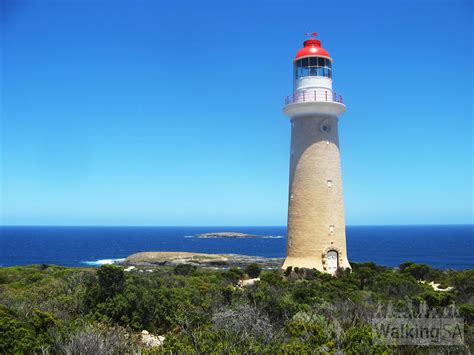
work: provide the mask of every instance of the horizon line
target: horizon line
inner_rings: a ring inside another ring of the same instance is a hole
[[[104,228],[111,227],[134,228],[141,228],[139,227],[148,228],[184,228],[207,227],[211,228],[220,227],[232,228],[253,227],[263,228],[274,227],[288,227],[285,225],[115,225],[103,224],[92,225],[58,224],[54,225],[46,224],[0,224],[0,227],[99,227],[97,228],[104,227]],[[474,223],[449,223],[443,224],[438,224],[346,224],[346,227],[380,227],[384,226],[388,227],[393,226],[393,227],[402,226],[474,226]]]

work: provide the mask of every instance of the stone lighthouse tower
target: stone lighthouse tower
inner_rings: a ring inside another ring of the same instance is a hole
[[[317,35],[313,31],[311,38],[304,42],[304,47],[297,52],[293,62],[293,93],[286,98],[283,111],[291,120],[291,148],[288,209],[288,233],[286,258],[282,268],[293,267],[314,269],[333,274],[339,268],[351,268],[347,258],[344,211],[338,133],[338,120],[346,109],[341,97],[333,91],[332,70],[332,59],[327,51],[321,47],[321,41],[312,37]]]

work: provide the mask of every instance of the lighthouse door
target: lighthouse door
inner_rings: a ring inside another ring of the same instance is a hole
[[[336,271],[338,267],[338,253],[335,251],[332,250],[327,252],[327,269],[329,273],[334,274]]]

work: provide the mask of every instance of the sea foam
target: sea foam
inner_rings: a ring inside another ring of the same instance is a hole
[[[88,265],[95,266],[107,265],[112,264],[119,263],[125,261],[125,258],[119,258],[115,259],[101,259],[94,261],[82,261],[81,263]]]

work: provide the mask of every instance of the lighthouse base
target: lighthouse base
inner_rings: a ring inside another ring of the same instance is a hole
[[[335,251],[330,251],[322,257],[294,257],[290,256],[286,257],[281,269],[285,270],[289,267],[303,269],[315,269],[320,272],[332,274],[335,274],[338,269],[352,269],[347,259]]]

